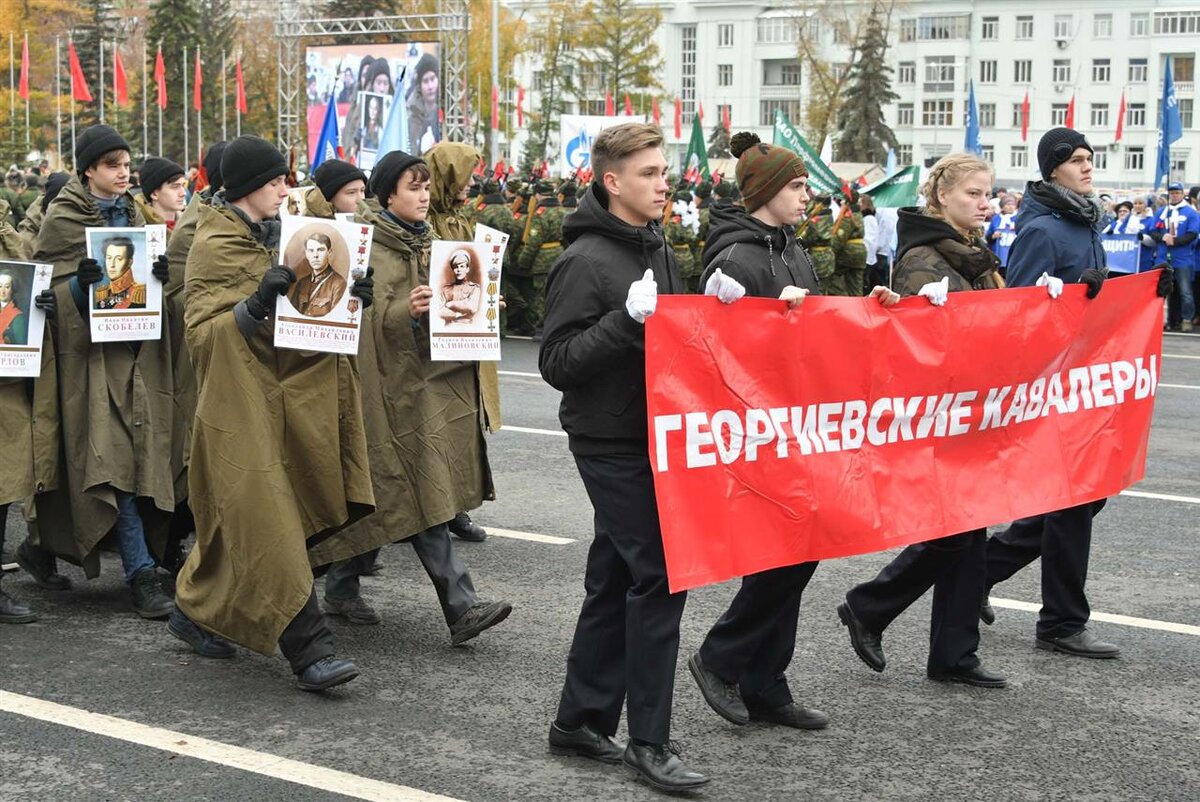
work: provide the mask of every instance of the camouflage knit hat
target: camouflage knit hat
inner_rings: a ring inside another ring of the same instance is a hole
[[[783,147],[762,143],[757,135],[749,132],[740,132],[731,139],[731,151],[737,159],[736,172],[737,182],[742,194],[747,212],[752,212],[766,203],[793,180],[808,175],[806,167],[798,155]]]

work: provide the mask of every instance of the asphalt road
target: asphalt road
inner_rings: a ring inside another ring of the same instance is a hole
[[[582,590],[592,513],[562,436],[505,430],[489,441],[500,497],[475,515],[486,526],[571,538],[562,545],[497,537],[480,544],[459,543],[482,595],[514,602],[512,617],[463,648],[452,648],[432,588],[407,545],[388,546],[382,575],[364,580],[364,592],[385,618],[379,627],[354,627],[335,619],[339,652],[359,663],[361,679],[321,697],[297,691],[284,660],[242,652],[232,661],[203,661],[168,635],[162,622],[144,622],[131,613],[114,556],[106,557],[103,576],[89,583],[72,567],[75,590],[57,594],[40,590],[22,573],[6,575],[4,587],[42,613],[35,625],[0,627],[0,690],[252,750],[263,767],[279,757],[461,800],[658,800],[623,768],[548,756],[545,745]],[[849,586],[872,576],[889,557],[877,554],[823,563],[805,595],[790,681],[800,701],[830,713],[832,726],[820,733],[728,724],[708,709],[679,660],[673,730],[687,761],[714,779],[701,798],[712,800],[1197,800],[1200,789],[1200,635],[1094,621],[1093,629],[1125,650],[1117,661],[1088,661],[1033,649],[1035,613],[1006,608],[984,633],[980,657],[1011,680],[1008,690],[982,690],[934,683],[924,678],[929,598],[916,604],[886,632],[888,671],[876,675],[856,659],[833,609]],[[129,724],[101,722],[99,735],[13,712],[0,692],[0,800],[326,800],[351,798],[341,780],[317,788],[130,742]],[[1121,496],[1097,520],[1088,588],[1093,611],[1181,624],[1200,625],[1200,504]],[[1200,338],[1168,336],[1165,363],[1159,391],[1146,478],[1136,490],[1200,498]],[[558,394],[538,379],[511,374],[536,373],[536,346],[509,339],[501,369],[506,425],[556,431]],[[731,583],[692,592],[684,618],[681,656],[690,655],[737,588]],[[1026,602],[1040,601],[1036,566],[997,589],[997,597]],[[8,531],[16,542],[24,531],[14,516]]]

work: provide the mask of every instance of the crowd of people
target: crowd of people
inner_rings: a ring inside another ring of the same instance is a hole
[[[133,610],[208,659],[232,658],[238,645],[270,656],[279,648],[303,690],[320,692],[356,678],[356,664],[338,656],[326,614],[368,626],[382,617],[363,595],[359,577],[377,571],[380,546],[408,541],[430,578],[455,646],[506,620],[512,603],[482,598],[451,537],[486,538],[467,513],[496,495],[484,436],[501,425],[495,363],[431,361],[429,256],[433,240],[472,240],[476,221],[510,233],[504,273],[508,331],[538,335],[540,374],[562,394],[560,422],[596,515],[583,601],[548,742],[550,752],[624,764],[660,791],[688,791],[708,783],[670,745],[670,720],[684,593],[669,593],[648,449],[643,324],[655,311],[659,293],[702,292],[730,304],[749,294],[800,308],[809,295],[861,296],[888,309],[910,294],[944,306],[952,293],[1042,285],[1053,303],[1067,283],[1083,283],[1093,298],[1105,285],[1104,210],[1091,188],[1091,145],[1076,130],[1053,129],[1037,148],[1042,178],[1025,189],[1005,267],[984,239],[992,213],[992,168],[972,155],[952,154],[933,166],[922,206],[897,213],[894,268],[888,230],[866,198],[809,197],[804,160],[747,132],[733,137],[737,180],[672,191],[661,128],[630,122],[604,130],[593,144],[591,182],[477,182],[482,157],[470,146],[442,141],[421,157],[393,150],[368,175],[346,161],[325,161],[304,187],[288,188],[288,165],[274,145],[251,135],[211,146],[204,163],[209,185],[187,199],[186,170],[167,159],[146,159],[131,185],[131,146],[109,125],[92,126],[77,138],[74,173],[48,175],[40,198],[22,199],[23,219],[0,223],[1,258],[52,264],[52,287],[35,298],[48,319],[40,377],[0,381],[1,418],[21,423],[0,479],[0,526],[11,503],[21,503],[30,534],[15,550],[15,562],[42,588],[69,594],[73,582],[57,569],[61,559],[96,577],[104,548],[118,554]],[[927,675],[933,680],[999,689],[1006,678],[980,663],[979,621],[992,621],[987,592],[1041,555],[1043,602],[1035,639],[1038,648],[1089,658],[1115,658],[1120,650],[1091,633],[1084,585],[1097,502],[1016,522],[1003,533],[967,532],[907,548],[873,579],[850,590],[837,610],[855,653],[876,672],[887,666],[881,638],[890,622],[932,587],[934,596]],[[808,563],[748,575],[730,606],[686,663],[706,702],[728,721],[821,730],[829,716],[795,701],[787,683],[802,595],[818,564]],[[344,213],[373,226],[372,267],[348,291],[364,309],[358,356],[275,349],[271,324],[277,299],[293,290],[297,275],[279,259],[281,211],[326,218]],[[163,286],[163,336],[158,341],[91,342],[86,295],[102,274],[84,246],[87,228],[141,226],[153,220],[169,227],[168,247],[150,271]],[[32,622],[37,613],[0,589],[0,624]],[[1192,247],[1180,232],[1194,218],[1181,211],[1156,242],[1168,249]],[[1158,288],[1164,298],[1175,287],[1174,270],[1163,269]],[[624,709],[630,741],[614,739]]]

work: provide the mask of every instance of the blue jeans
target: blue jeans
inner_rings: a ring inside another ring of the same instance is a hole
[[[131,494],[119,490],[115,491],[118,508],[118,515],[114,530],[116,536],[118,549],[124,568],[126,581],[131,582],[137,573],[147,568],[154,568],[156,564],[147,547],[142,520],[138,511],[135,497]]]
[[[1180,315],[1183,321],[1193,321],[1196,313],[1192,282],[1192,268],[1173,268],[1175,282],[1181,305]]]

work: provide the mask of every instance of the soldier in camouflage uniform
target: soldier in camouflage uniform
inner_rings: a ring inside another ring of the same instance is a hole
[[[570,214],[577,207],[578,203],[579,186],[574,179],[566,179],[560,186],[558,192],[561,206],[566,210],[566,214]]]
[[[521,233],[498,183],[495,179],[489,178],[481,185],[481,194],[475,217],[477,223],[502,231],[510,237],[504,255],[501,282],[501,291],[507,307],[502,313],[501,322],[501,333],[508,333],[508,324],[510,320],[519,321],[525,313],[526,302],[518,286],[514,283],[511,273],[515,260],[518,238]]]
[[[532,194],[528,183],[515,178],[508,185],[508,191],[512,198],[510,209],[512,220],[512,234],[506,251],[510,254],[504,276],[506,305],[509,307],[506,313],[506,329],[508,333],[527,335],[533,334],[533,328],[527,325],[528,313],[528,299],[531,292],[531,282],[528,275],[520,263],[519,256],[524,241],[525,229],[530,219],[527,209],[532,203]],[[509,300],[510,291],[520,304],[520,314]]]
[[[805,219],[797,228],[797,239],[809,254],[822,289],[822,294],[828,295],[837,294],[834,279],[836,265],[831,240],[833,223],[830,207],[830,196],[816,196],[809,203]]]
[[[702,265],[694,256],[697,238],[691,226],[684,224],[679,216],[668,210],[664,228],[664,235],[675,256],[679,273],[689,293],[696,293]],[[691,202],[692,198],[691,194],[685,191],[676,191],[672,198],[673,202],[681,201],[685,203]]]
[[[527,313],[525,323],[526,327],[532,326],[534,337],[540,335],[544,312],[546,280],[551,266],[564,249],[562,241],[562,224],[567,212],[560,204],[553,184],[545,180],[539,180],[534,188],[537,199],[535,210],[527,221],[524,236],[524,240],[518,259],[521,269],[528,277]]]
[[[865,227],[861,213],[858,207],[858,193],[852,190],[850,198],[846,200],[837,220],[834,220],[832,242],[835,259],[835,269],[833,294],[851,297],[860,297],[864,294],[863,289],[866,265],[866,252],[864,240]]]

